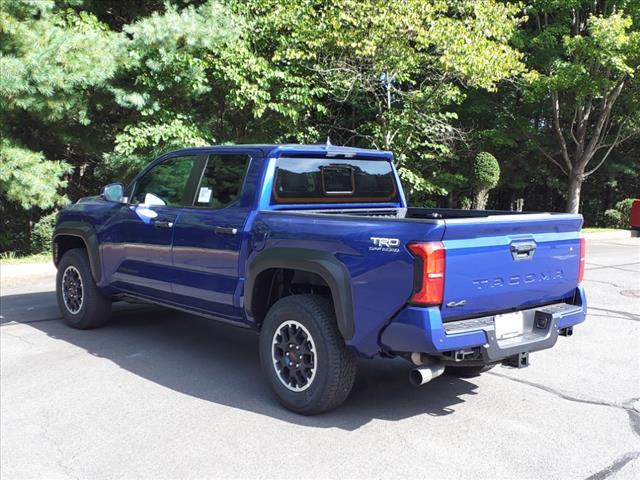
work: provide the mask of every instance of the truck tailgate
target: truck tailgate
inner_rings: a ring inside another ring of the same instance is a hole
[[[443,240],[446,252],[444,295],[442,307],[442,316],[444,321],[522,309],[530,306],[548,304],[572,296],[578,282],[580,247],[579,233],[582,223],[582,216],[573,214],[516,214],[447,220]]]

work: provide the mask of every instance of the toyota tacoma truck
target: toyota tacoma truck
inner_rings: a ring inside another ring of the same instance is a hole
[[[401,357],[412,363],[408,379],[418,385],[447,372],[471,377],[502,363],[514,367],[528,366],[529,353],[553,347],[559,336],[571,336],[574,326],[585,319],[586,301],[582,281],[585,256],[580,214],[408,208],[391,152],[324,145],[235,145],[185,149],[169,153],[150,163],[126,188],[121,182],[107,185],[99,196],[82,199],[60,212],[53,238],[53,257],[57,270],[57,299],[64,319],[72,328],[89,329],[106,324],[113,301],[148,302],[258,331],[262,370],[277,399],[288,409],[311,416],[337,406],[346,399],[354,383],[357,357]]]

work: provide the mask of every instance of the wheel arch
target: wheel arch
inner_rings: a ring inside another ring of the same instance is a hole
[[[274,272],[285,270],[296,272],[302,272],[318,277],[329,290],[336,315],[337,326],[344,340],[350,340],[354,334],[353,307],[351,288],[351,278],[346,266],[330,253],[298,248],[273,248],[264,251],[257,255],[248,266],[248,272],[245,283],[245,308],[248,314],[260,323],[270,306],[269,299],[269,292],[264,291],[274,280]]]
[[[87,252],[93,277],[97,284],[102,278],[102,266],[100,256],[98,239],[94,227],[88,223],[80,221],[62,221],[55,228],[52,241],[53,257],[54,265],[57,267],[61,258],[69,250],[76,248],[84,248]]]

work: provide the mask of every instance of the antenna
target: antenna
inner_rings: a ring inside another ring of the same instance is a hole
[[[316,145],[323,145],[328,147],[333,146],[329,135],[328,134],[325,141],[319,140],[315,143],[313,144]]]

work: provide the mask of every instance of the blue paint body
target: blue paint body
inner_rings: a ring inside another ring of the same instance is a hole
[[[140,175],[160,162],[179,155],[248,154],[251,159],[239,199],[222,209],[156,207],[142,208],[136,205],[111,203],[98,198],[85,199],[61,212],[58,222],[84,222],[92,227],[97,239],[102,273],[97,285],[110,295],[126,294],[244,326],[254,327],[256,321],[246,310],[244,291],[249,265],[261,253],[273,248],[300,248],[329,253],[345,266],[350,277],[354,334],[346,343],[366,357],[388,351],[437,353],[482,345],[486,340],[483,330],[448,336],[443,329],[443,322],[570,300],[583,307],[580,313],[562,319],[562,328],[582,322],[587,308],[583,290],[578,285],[579,232],[582,222],[580,215],[514,215],[453,219],[385,218],[300,212],[320,209],[317,204],[273,205],[271,197],[277,157],[333,157],[393,161],[390,152],[323,146],[244,146],[238,145],[181,150],[164,156],[151,163]],[[409,306],[414,286],[414,259],[405,246],[410,242],[442,241],[446,248],[444,303],[466,301],[460,308]],[[407,204],[394,168],[399,191],[399,203],[331,204],[331,209],[405,209]],[[514,261],[509,246],[515,242],[535,242],[537,248],[531,261]],[[396,252],[371,251],[371,236],[398,239],[400,247]],[[215,234],[214,227],[236,228],[239,232],[233,236]],[[158,229],[152,223],[159,218],[173,224],[172,228]]]

